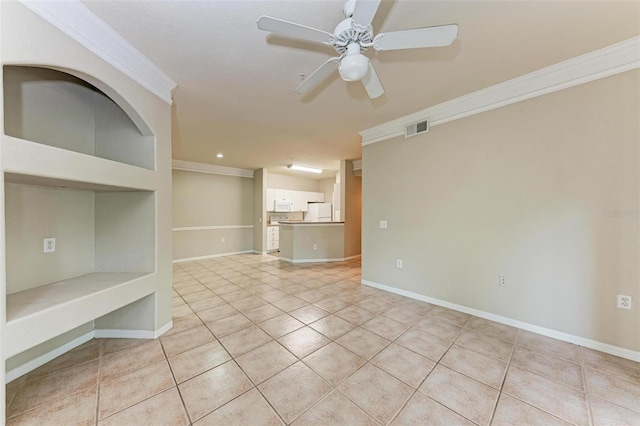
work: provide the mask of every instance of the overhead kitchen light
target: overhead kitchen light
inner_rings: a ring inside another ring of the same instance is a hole
[[[216,156],[216,158],[222,158],[225,156],[221,153],[217,153]]]
[[[322,173],[323,169],[316,168],[305,166],[291,164],[287,166],[289,169],[314,173]]]

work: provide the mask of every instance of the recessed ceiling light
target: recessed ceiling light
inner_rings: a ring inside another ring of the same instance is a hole
[[[287,166],[289,169],[314,173],[322,173],[323,169],[310,167],[306,166],[291,164]]]
[[[222,158],[225,156],[221,153],[217,153],[216,156],[218,158]]]

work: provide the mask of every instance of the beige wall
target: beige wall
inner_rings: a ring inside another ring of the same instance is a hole
[[[6,360],[6,372],[9,373],[14,369],[18,369],[25,363],[44,355],[73,340],[81,338],[94,330],[94,323],[92,321],[54,338],[35,347],[27,350],[17,355]]]
[[[173,170],[173,206],[174,232],[173,259],[177,260],[239,252],[252,250],[253,244],[252,232],[253,218],[253,179],[215,174]],[[219,229],[179,230],[175,228],[191,228],[193,227],[215,227]]]
[[[144,137],[136,126],[121,108],[109,98],[86,83],[70,75],[50,69],[29,67],[15,67],[7,66],[4,71],[4,79],[6,104],[5,125],[6,134],[24,139],[151,169],[155,167],[153,136]],[[72,122],[74,126],[65,124]]]
[[[347,258],[361,254],[362,216],[362,178],[353,174],[353,161],[344,161],[345,170],[344,178],[344,205],[343,212],[345,225],[344,232],[344,257]]]
[[[364,174],[363,179],[363,279],[634,351],[640,350],[640,324],[637,311],[616,309],[616,294],[627,294],[640,301],[639,247],[640,143],[640,71],[632,71],[435,127],[426,134],[407,139],[400,138],[363,147]],[[497,275],[507,275],[508,289],[497,286]],[[388,219],[388,229],[378,229],[380,219]],[[397,258],[404,259],[404,269],[396,269]],[[615,210],[627,212],[623,217],[615,217]]]
[[[254,202],[253,211],[253,249],[255,252],[262,253],[266,252],[266,227],[267,223],[266,204],[266,189],[267,171],[264,169],[259,169],[254,171],[253,188],[253,198]]]
[[[334,177],[329,179],[318,180],[318,192],[324,193],[324,200],[328,203],[332,203],[332,199],[333,195],[334,187],[336,180]]]
[[[89,191],[7,183],[5,186],[6,268],[7,295],[20,291],[92,272],[95,267],[95,239],[94,235],[95,219],[95,192]],[[43,253],[43,237],[56,237],[56,251],[52,253]]]
[[[295,176],[283,175],[272,173],[267,173],[267,179],[266,188],[313,192],[320,192],[319,185],[319,180],[310,178],[306,178]]]
[[[344,224],[310,224],[288,225],[284,224],[280,226],[280,255],[282,259],[294,262],[307,262],[315,260],[342,260],[344,257]],[[314,244],[318,245],[316,249],[312,248]]]
[[[184,227],[222,225],[252,225],[253,196],[253,179],[249,178],[194,172],[173,170],[173,221],[174,227]]]

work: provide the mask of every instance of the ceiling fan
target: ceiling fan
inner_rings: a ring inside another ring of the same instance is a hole
[[[384,93],[383,87],[369,59],[362,54],[371,46],[377,51],[448,46],[457,38],[458,24],[427,27],[377,34],[374,38],[371,24],[380,4],[381,0],[348,0],[343,9],[346,19],[340,22],[332,33],[291,22],[267,16],[261,16],[256,23],[259,29],[281,35],[319,43],[334,47],[339,55],[329,59],[310,75],[295,89],[296,93],[303,94],[309,92],[337,68],[342,79],[348,82],[361,80],[371,100],[380,96]]]

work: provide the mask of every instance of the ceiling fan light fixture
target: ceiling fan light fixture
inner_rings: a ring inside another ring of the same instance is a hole
[[[293,164],[290,164],[286,167],[293,170],[302,171],[313,173],[318,173],[316,174],[322,173],[323,169],[305,166]]]
[[[355,54],[350,54],[346,56],[340,61],[339,72],[342,79],[349,82],[359,81],[363,79],[367,73],[369,65],[369,59],[360,53]]]

